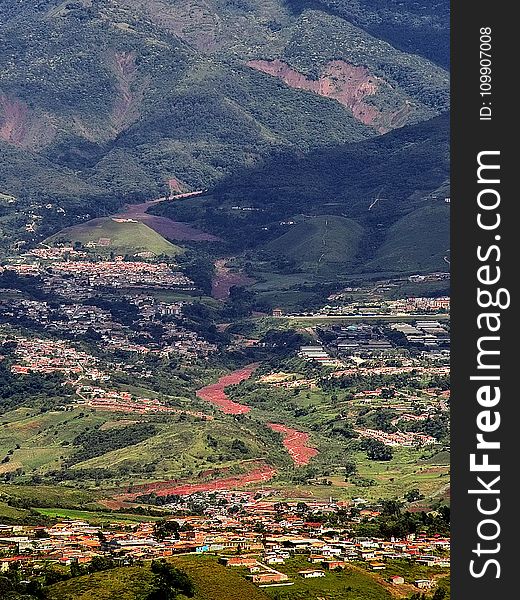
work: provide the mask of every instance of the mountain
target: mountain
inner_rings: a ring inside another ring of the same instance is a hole
[[[10,0],[0,6],[0,166],[0,193],[17,196],[17,208],[0,206],[0,221],[5,237],[27,241],[54,232],[59,221],[37,206],[52,203],[65,212],[64,226],[85,215],[102,216],[126,202],[160,196],[173,179],[186,190],[210,187],[248,166],[254,166],[282,152],[297,151],[308,152],[371,138],[396,128],[426,120],[445,110],[448,103],[448,75],[442,65],[417,54],[418,46],[393,46],[391,36],[376,37],[365,5],[362,19],[327,2],[297,3],[285,0],[85,0],[70,2],[43,0],[26,5]],[[38,216],[32,237],[12,222],[26,219],[29,212]],[[23,186],[8,171],[16,171],[21,164],[28,182]]]
[[[209,193],[195,201],[164,204],[154,209],[157,213],[192,222],[228,240],[231,253],[252,253],[259,259],[268,259],[281,255],[294,260],[293,267],[315,273],[376,273],[445,270],[449,241],[449,176],[449,113],[428,121],[404,127],[370,140],[302,153],[281,154],[258,167],[247,169],[220,183]]]

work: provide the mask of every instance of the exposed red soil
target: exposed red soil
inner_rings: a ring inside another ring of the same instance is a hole
[[[232,272],[225,264],[225,260],[220,260],[215,263],[216,271],[212,286],[212,295],[215,299],[224,301],[229,297],[231,288],[234,286],[243,286],[255,283],[255,280],[242,273]]]
[[[226,414],[245,414],[251,410],[250,406],[243,405],[233,401],[228,397],[224,390],[228,386],[237,384],[249,378],[258,365],[250,365],[222,377],[215,383],[207,386],[197,391],[197,396],[203,400],[210,402],[215,405]]]
[[[274,431],[283,435],[283,444],[291,456],[296,466],[302,466],[307,465],[312,458],[318,454],[318,450],[307,445],[309,438],[309,434],[304,432],[299,431],[280,424],[269,423],[268,426]]]
[[[208,492],[227,489],[237,489],[252,484],[266,482],[273,478],[276,473],[276,469],[266,464],[257,464],[257,466],[247,473],[240,475],[231,476],[198,483],[185,483],[175,480],[166,481],[140,485],[132,487],[132,491],[115,497],[111,502],[120,503],[132,501],[138,496],[145,494],[154,493],[159,496],[163,496],[172,494],[183,495],[188,495],[197,492]]]
[[[246,64],[252,68],[279,78],[292,88],[311,91],[319,95],[336,100],[352,111],[354,118],[382,133],[404,124],[410,111],[410,106],[405,104],[394,113],[383,114],[377,107],[365,100],[369,97],[375,95],[382,86],[389,87],[387,83],[382,79],[372,75],[366,67],[353,65],[341,60],[333,60],[323,67],[320,79],[311,79],[291,67],[286,63],[277,59],[272,61],[264,60],[256,60],[250,61]]]
[[[0,92],[0,139],[12,145],[24,148],[36,148],[52,140],[55,134],[55,130],[45,117],[36,117],[25,103],[18,99],[8,97]]]
[[[166,217],[152,215],[147,213],[148,209],[157,204],[164,201],[165,197],[160,199],[153,200],[138,204],[130,205],[126,206],[123,212],[117,215],[118,218],[132,219],[141,222],[145,224],[170,241],[218,241],[220,238],[197,229],[186,223],[174,221]],[[178,198],[195,195],[197,193],[192,192],[187,194],[177,195]]]
[[[2,108],[3,116],[0,125],[0,139],[15,145],[21,145],[27,132],[29,117],[29,111],[27,106],[21,102],[15,99],[11,100],[2,95],[0,98],[0,105]]]

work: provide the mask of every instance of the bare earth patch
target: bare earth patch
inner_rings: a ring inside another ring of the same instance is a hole
[[[318,450],[308,445],[309,434],[280,424],[269,423],[268,427],[274,431],[283,435],[283,443],[288,452],[291,456],[296,466],[303,466],[308,464],[312,458],[318,454]]]
[[[235,489],[258,483],[264,483],[273,478],[276,473],[276,469],[268,465],[260,463],[248,472],[242,475],[238,475],[221,478],[217,478],[210,481],[200,482],[185,483],[175,480],[165,481],[135,486],[128,493],[117,496],[113,498],[112,502],[121,503],[128,502],[134,500],[139,496],[145,494],[154,493],[159,496],[172,495],[187,495],[198,492],[209,492],[218,490]]]
[[[223,412],[227,414],[245,414],[251,410],[250,406],[243,405],[233,401],[228,397],[224,390],[228,386],[237,384],[249,378],[255,370],[257,365],[250,365],[222,377],[215,383],[204,387],[197,391],[197,396],[203,400],[211,403],[215,405]]]
[[[325,65],[319,79],[311,79],[291,67],[280,59],[270,60],[254,60],[247,63],[249,67],[276,77],[280,79],[290,87],[310,91],[322,96],[336,100],[351,111],[355,119],[383,133],[405,124],[410,113],[413,109],[411,104],[405,103],[397,110],[392,112],[383,112],[367,99],[374,96],[383,88],[390,90],[390,86],[382,79],[371,74],[366,67],[353,65],[341,60],[334,60]]]

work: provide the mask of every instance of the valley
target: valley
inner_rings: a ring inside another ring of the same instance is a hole
[[[449,78],[447,53],[438,48],[450,31],[445,1],[426,7],[410,1],[373,3],[363,0],[99,0],[16,2],[0,3],[0,544],[0,598],[35,600],[158,600],[164,598],[298,600],[448,600],[450,539],[450,251]]]

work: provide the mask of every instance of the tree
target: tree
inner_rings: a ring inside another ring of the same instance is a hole
[[[177,521],[173,520],[162,519],[162,520],[156,522],[154,529],[154,534],[157,539],[163,539],[169,537],[173,537],[179,539],[179,534],[180,526]]]
[[[94,556],[90,564],[90,568],[91,572],[93,572],[109,570],[115,567],[114,561],[108,557],[98,556]]]
[[[393,458],[393,453],[392,448],[386,445],[382,442],[378,440],[374,439],[367,439],[362,444],[362,448],[367,452],[367,457],[371,460],[385,461],[389,461]]]
[[[407,501],[408,502],[414,502],[423,498],[425,497],[421,494],[419,489],[415,488],[405,494],[404,497]]]
[[[345,464],[345,480],[348,480],[349,477],[357,473],[357,466],[355,462],[351,461],[347,461]]]
[[[180,594],[190,598],[194,596],[195,590],[193,583],[189,576],[183,571],[166,562],[164,559],[152,561],[151,570],[155,575],[153,587],[146,600],[174,600]]]
[[[241,440],[239,439],[234,439],[231,445],[231,450],[235,453],[243,454],[247,454],[249,453],[249,449],[247,445]]]
[[[401,503],[397,500],[380,500],[382,507],[382,512],[381,510],[382,515],[386,516],[399,517],[401,513]]]
[[[78,577],[85,574],[85,570],[82,567],[77,561],[73,561],[70,565],[70,573],[73,578]]]

